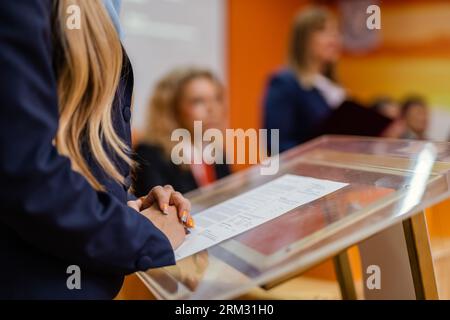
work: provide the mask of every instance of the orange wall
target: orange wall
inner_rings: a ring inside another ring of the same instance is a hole
[[[446,200],[441,203],[430,208],[426,211],[427,217],[428,228],[432,238],[436,239],[449,238],[450,236],[450,199]]]
[[[445,86],[449,83],[450,31],[449,24],[434,24],[432,17],[438,15],[442,21],[447,12],[450,18],[450,4],[446,1],[432,1],[416,0],[414,1],[383,1],[382,13],[385,23],[384,35],[385,43],[375,52],[360,56],[345,54],[338,69],[342,82],[355,97],[367,102],[377,94],[389,94],[398,99],[411,91],[424,94],[433,104],[450,105],[450,92]],[[270,74],[282,65],[285,59],[291,22],[297,11],[312,1],[304,0],[228,0],[228,85],[230,104],[230,128],[260,128],[262,116],[262,100],[267,80]],[[450,235],[449,201],[429,210],[428,215],[432,237]],[[330,260],[307,272],[309,276],[333,279],[334,275],[332,264]],[[356,248],[352,248],[350,256],[357,280],[361,278],[360,264]],[[411,23],[411,19],[419,19],[418,23],[412,25],[418,32],[398,31],[402,27],[397,23],[402,19]],[[409,34],[403,47],[397,47],[399,32]],[[429,33],[421,38],[427,25]],[[428,23],[422,20],[428,16]]]
[[[298,9],[308,1],[302,0],[228,0],[228,82],[230,105],[230,124],[232,128],[259,128],[261,121],[261,101],[268,76],[284,63],[289,32],[293,17]]]
[[[381,10],[381,24],[380,37],[381,41],[378,47],[371,51],[364,54],[344,54],[338,68],[340,79],[346,88],[350,90],[352,95],[364,102],[368,102],[378,95],[389,95],[399,100],[411,93],[421,94],[426,97],[431,106],[445,107],[450,111],[450,93],[448,89],[450,82],[450,2],[446,0],[437,0],[393,1],[382,1]]]
[[[447,88],[450,81],[450,24],[445,22],[450,18],[450,2],[442,0],[429,1],[425,0],[403,1],[392,0],[381,2],[382,16],[381,45],[371,52],[362,55],[344,54],[338,66],[339,77],[352,96],[368,103],[376,96],[387,94],[399,99],[410,93],[423,94],[431,104],[450,108],[450,92]],[[302,0],[228,0],[228,60],[228,84],[230,103],[230,125],[234,128],[260,128],[262,101],[268,76],[285,62],[289,32],[292,20],[298,10],[314,1]],[[333,8],[337,2],[330,1]]]

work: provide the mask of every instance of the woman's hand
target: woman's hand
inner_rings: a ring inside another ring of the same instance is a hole
[[[169,206],[175,206],[177,210],[178,216],[184,225],[189,228],[193,228],[195,225],[194,221],[190,215],[191,203],[179,192],[175,191],[171,185],[166,185],[165,187],[157,186],[151,189],[147,196],[143,197],[136,201],[130,201],[128,205],[136,209],[137,207],[139,212],[150,207],[155,203],[163,213],[167,214]]]
[[[167,214],[162,214],[156,204],[139,212],[150,220],[156,227],[164,233],[170,242],[175,251],[183,242],[185,238],[186,234],[185,226],[180,221],[177,214],[176,208],[170,205],[167,209]]]
[[[169,240],[174,250],[180,246],[184,240],[186,235],[186,228],[194,228],[194,222],[189,213],[191,206],[189,200],[183,197],[181,193],[175,191],[172,186],[167,185],[163,187],[157,186],[152,189],[147,196],[139,198],[138,200],[128,202],[128,205],[145,216],[159,229],[164,233]]]

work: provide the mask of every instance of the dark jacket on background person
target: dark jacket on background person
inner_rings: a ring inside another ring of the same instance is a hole
[[[138,196],[146,195],[148,191],[155,186],[160,185],[172,185],[174,189],[182,193],[191,191],[199,187],[190,169],[184,169],[180,166],[173,164],[164,154],[162,149],[157,146],[146,144],[141,144],[136,147],[136,160],[138,164],[134,175],[134,181],[133,185],[135,194]],[[227,164],[215,164],[214,168],[216,179],[223,178],[231,173]]]
[[[325,99],[316,88],[306,89],[301,86],[294,72],[289,69],[284,69],[272,76],[269,83],[264,102],[264,123],[263,127],[266,129],[279,129],[280,137],[279,144],[280,152],[282,152],[313,138],[318,127],[331,115],[332,111]]]
[[[0,299],[112,299],[122,286],[124,274],[175,263],[173,251],[167,237],[147,219],[126,205],[129,195],[127,191],[131,182],[128,165],[121,162],[116,163],[120,172],[128,177],[126,186],[113,182],[86,152],[87,161],[97,179],[105,186],[107,192],[96,192],[83,176],[72,170],[70,160],[59,154],[52,143],[58,129],[58,106],[57,87],[53,62],[55,51],[52,44],[52,0],[28,0],[24,1],[0,1],[0,231]],[[113,108],[113,123],[118,135],[130,145],[130,105],[133,83],[130,65],[125,65]],[[69,275],[66,268],[75,264],[81,268],[81,289],[69,290],[66,283]]]

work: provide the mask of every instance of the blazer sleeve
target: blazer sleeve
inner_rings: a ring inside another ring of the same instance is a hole
[[[299,143],[297,136],[298,118],[296,112],[297,107],[295,96],[295,86],[285,73],[275,75],[270,79],[267,90],[264,102],[264,127],[269,130],[274,129],[279,129],[279,151],[282,152],[295,146]],[[270,138],[268,142],[270,143]]]
[[[14,1],[0,1],[0,191],[0,222],[16,232],[24,241],[46,253],[68,261],[100,270],[107,273],[124,274],[174,263],[173,249],[165,235],[144,217],[109,194],[95,191],[82,176],[72,170],[70,160],[58,154],[52,142],[57,131],[58,121],[57,87],[52,64],[51,21],[52,0],[18,0]]]

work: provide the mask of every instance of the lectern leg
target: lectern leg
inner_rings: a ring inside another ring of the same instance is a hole
[[[420,213],[407,220],[386,229],[359,244],[359,248],[361,259],[365,299],[385,299],[389,300],[394,299],[406,300],[413,299],[438,299],[430,246],[424,213]]]
[[[434,270],[430,244],[427,228],[425,214],[422,212],[408,219],[403,222],[403,226],[410,264],[416,298],[420,300],[438,299],[438,293]]]
[[[350,263],[347,251],[344,251],[339,254],[333,258],[336,276],[340,287],[341,295],[343,300],[356,300],[357,296],[353,277]]]

